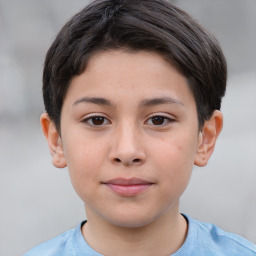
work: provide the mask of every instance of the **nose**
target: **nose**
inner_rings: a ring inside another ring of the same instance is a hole
[[[115,133],[114,137],[111,143],[112,144],[110,152],[110,161],[114,164],[116,164],[128,166],[135,166],[140,165],[144,163],[146,159],[146,155],[142,140],[137,128],[130,125],[128,127],[127,125],[124,127],[119,127],[119,129],[116,129],[114,133]]]

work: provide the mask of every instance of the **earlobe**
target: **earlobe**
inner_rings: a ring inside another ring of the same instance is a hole
[[[221,112],[217,110],[215,110],[212,116],[209,120],[205,121],[204,125],[199,135],[197,152],[195,157],[194,164],[201,167],[206,165],[208,161],[214,150],[215,145],[218,137],[222,129],[223,125],[223,117]]]
[[[55,125],[51,119],[49,117],[47,113],[43,113],[40,119],[42,131],[48,142],[49,149],[52,157],[52,162],[54,166],[58,168],[62,168],[66,167],[66,161],[64,153],[62,141],[58,131],[57,130]]]

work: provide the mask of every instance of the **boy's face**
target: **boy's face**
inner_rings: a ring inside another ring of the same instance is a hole
[[[163,216],[168,212],[177,214],[179,198],[188,184],[194,163],[200,164],[200,149],[203,143],[202,135],[198,128],[198,121],[195,101],[184,77],[180,74],[158,54],[144,51],[131,53],[119,50],[98,53],[91,58],[85,72],[73,79],[63,104],[61,120],[61,139],[59,139],[59,147],[63,154],[53,163],[58,167],[68,166],[72,183],[76,191],[85,204],[88,217],[93,216],[118,226],[135,227],[147,224]]]

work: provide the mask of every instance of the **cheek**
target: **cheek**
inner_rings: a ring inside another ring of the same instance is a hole
[[[168,140],[164,140],[159,143],[159,147],[155,148],[153,153],[156,156],[155,161],[155,165],[159,165],[155,168],[159,168],[159,174],[166,178],[167,186],[179,187],[186,187],[190,177],[194,163],[194,159],[196,150],[196,145],[195,141],[190,139],[192,136],[183,136],[179,137],[177,136]]]
[[[166,205],[171,205],[179,199],[185,190],[189,182],[191,176],[193,165],[193,159],[189,155],[184,146],[180,145],[176,145],[175,147],[171,146],[167,146],[165,151],[162,153],[161,160],[161,166],[158,166],[160,170],[159,171],[159,185],[161,184],[160,188],[162,192],[162,200],[169,203]]]
[[[154,152],[153,154],[157,156],[159,164],[163,166],[172,166],[176,168],[181,170],[189,166],[193,165],[193,162],[196,151],[196,144],[197,146],[195,139],[194,139],[189,136],[185,136],[186,134],[182,136],[176,136],[168,139],[164,138],[166,139],[159,141],[158,142],[154,144],[159,146],[153,148]]]
[[[81,171],[85,172],[92,165],[94,166],[99,164],[100,166],[102,158],[101,157],[104,153],[105,149],[104,148],[104,144],[100,143],[98,143],[94,140],[89,139],[87,138],[81,139],[81,137],[72,137],[72,139],[65,141],[64,146],[64,151],[68,167],[73,169],[73,166],[76,171]]]
[[[104,163],[102,163],[105,159],[105,150],[103,146],[93,143],[89,140],[85,141],[77,140],[73,138],[72,140],[66,142],[64,149],[66,148],[68,150],[64,150],[68,169],[71,181],[74,188],[80,197],[83,197],[83,195],[89,193],[90,189],[93,184],[97,184],[99,172],[96,170],[100,170],[100,166]]]

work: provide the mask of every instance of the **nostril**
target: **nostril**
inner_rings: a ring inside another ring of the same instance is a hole
[[[133,162],[135,163],[139,163],[140,161],[140,159],[134,159]]]
[[[119,162],[118,163],[122,161],[118,158],[115,158],[115,162]]]

